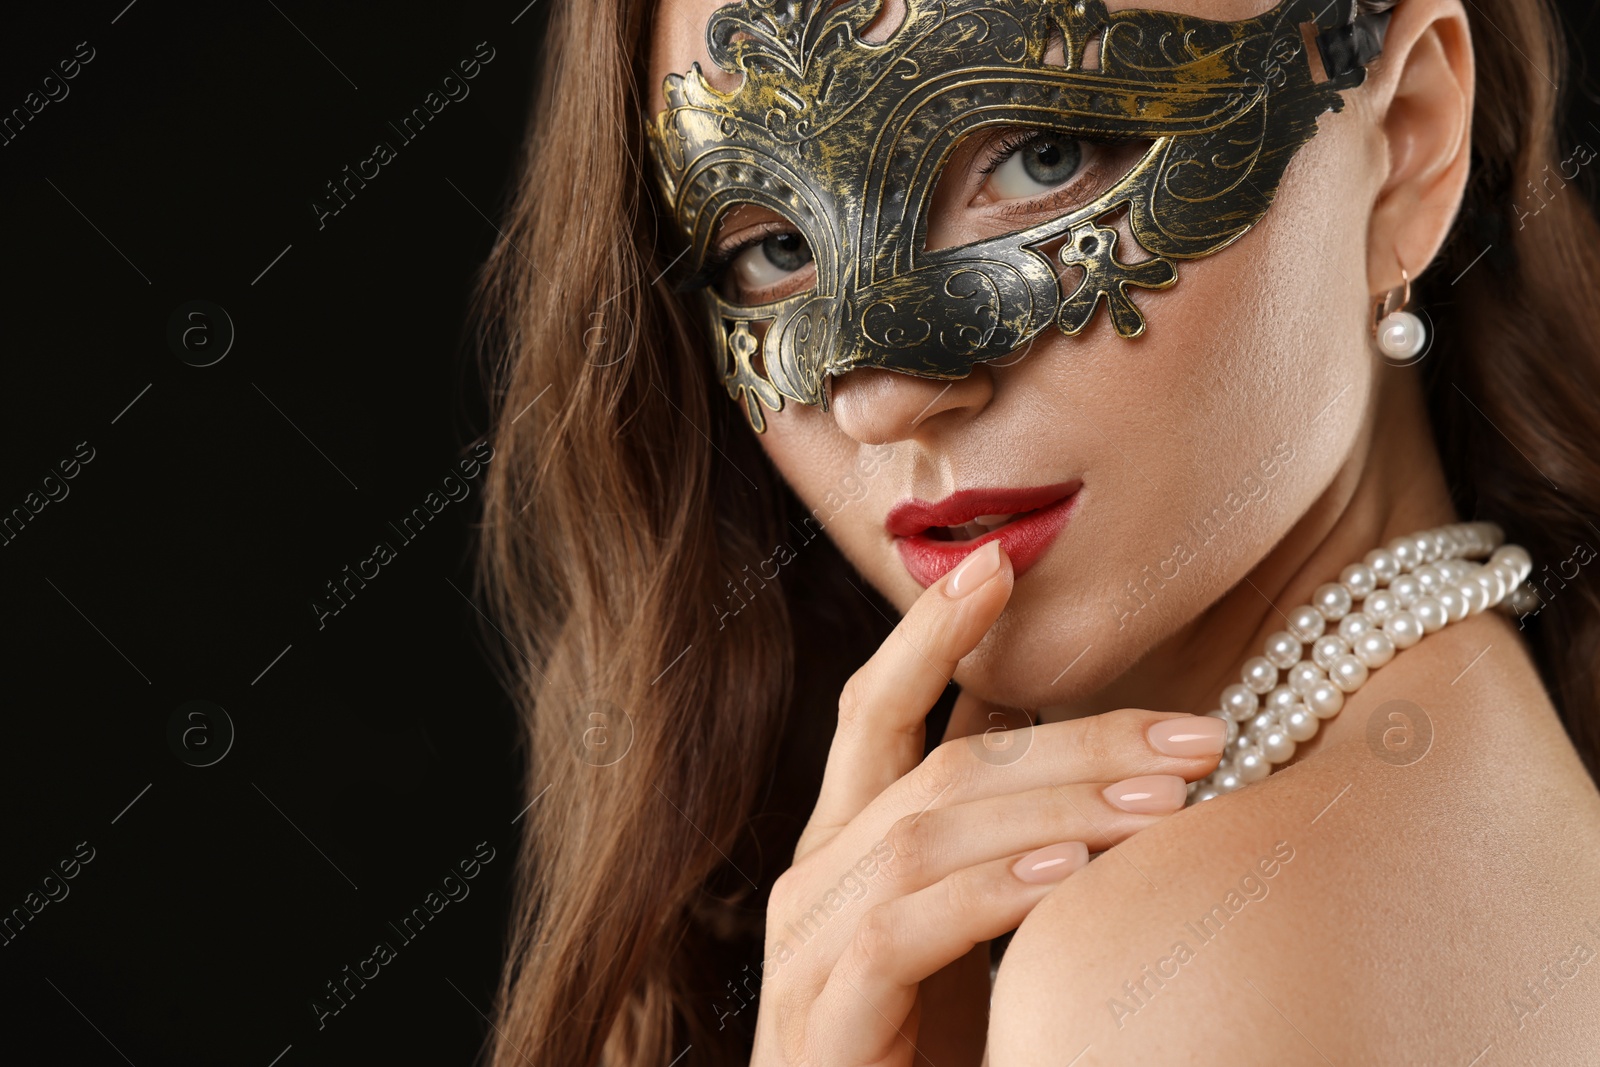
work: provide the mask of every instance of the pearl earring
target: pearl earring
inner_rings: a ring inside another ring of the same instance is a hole
[[[1394,366],[1404,366],[1416,361],[1424,352],[1427,342],[1427,331],[1421,319],[1415,314],[1404,309],[1410,301],[1410,285],[1408,276],[1402,266],[1401,271],[1403,283],[1401,295],[1396,303],[1394,289],[1375,302],[1372,329],[1373,335],[1384,358]]]

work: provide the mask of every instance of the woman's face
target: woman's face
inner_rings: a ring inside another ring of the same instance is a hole
[[[989,700],[1029,708],[1086,699],[1186,625],[1247,575],[1328,488],[1358,442],[1372,389],[1375,360],[1368,345],[1367,229],[1382,149],[1358,89],[1345,92],[1346,109],[1319,117],[1319,132],[1294,156],[1268,213],[1242,239],[1212,256],[1179,264],[1178,282],[1166,291],[1133,291],[1149,325],[1140,338],[1119,337],[1102,309],[1076,337],[1050,327],[1026,349],[948,382],[877,369],[857,369],[832,380],[830,410],[786,402],[758,439],[775,466],[858,571],[903,612],[977,538],[984,525],[914,531],[984,513],[989,522],[1072,495],[1068,503],[994,527],[1020,572],[1010,603],[996,626],[957,672],[956,681]],[[1139,151],[1038,141],[1006,155],[1016,135],[966,142],[942,174],[929,224],[930,245],[955,245],[1021,228],[1059,213],[1062,196],[1098,190],[1121,174]],[[698,63],[720,89],[736,83],[709,60],[703,30],[719,0],[663,0],[650,59],[657,111],[662,78]],[[722,284],[766,300],[806,286],[808,269],[782,236],[750,245],[729,267]],[[1155,0],[1138,4],[1233,21],[1267,11],[1271,0]],[[763,235],[782,219],[743,208],[726,218],[718,239]],[[1120,257],[1143,258],[1121,221]],[[904,508],[911,500],[950,507],[931,513]]]

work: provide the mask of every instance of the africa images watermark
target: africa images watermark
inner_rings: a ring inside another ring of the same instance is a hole
[[[86,441],[81,441],[75,447],[72,457],[59,459],[55,469],[41,478],[38,489],[29,491],[24,497],[21,505],[14,507],[0,519],[0,546],[7,546],[19,536],[24,528],[51,503],[65,500],[72,489],[67,483],[79,474],[83,465],[90,463],[96,457],[96,450]]]
[[[826,526],[852,505],[865,497],[867,480],[874,476],[895,454],[895,446],[886,443],[858,456],[852,469],[835,488],[825,493],[819,506],[812,508],[810,514],[796,529],[804,538],[797,543],[801,549],[813,542]],[[728,593],[724,601],[726,606],[717,610],[720,630],[726,628],[728,619],[740,613],[758,593],[777,578],[782,567],[798,558],[798,551],[788,541],[777,544],[767,558],[759,561],[754,574],[747,563],[743,568],[743,576],[737,583],[731,578],[726,583]]]
[[[81,73],[82,67],[92,61],[98,53],[86,40],[76,44],[73,57],[59,60],[56,70],[40,78],[39,87],[26,93],[21,104],[0,117],[0,146],[9,146],[31,122],[35,121],[50,103],[60,103],[67,98],[71,90],[69,82]]]
[[[795,919],[784,924],[783,932],[771,946],[769,954],[761,962],[761,975],[754,975],[748,963],[743,969],[744,977],[737,988],[732,978],[726,983],[736,1003],[725,1008],[712,1005],[722,1030],[726,1021],[749,1005],[738,995],[741,987],[753,1001],[758,1000],[760,983],[770,977],[777,969],[795,958],[798,950],[813,938],[833,917],[866,894],[869,882],[878,872],[879,866],[893,858],[895,852],[886,840],[881,840],[857,860],[836,883],[815,900],[810,908]],[[789,941],[790,936],[797,942],[792,948]],[[752,980],[756,986],[755,991],[750,988]]]
[[[1273,447],[1273,453],[1261,459],[1257,465],[1262,477],[1248,472],[1225,496],[1222,503],[1197,521],[1192,518],[1187,525],[1193,540],[1176,542],[1170,555],[1157,563],[1154,569],[1147,563],[1137,584],[1131,580],[1126,583],[1127,595],[1119,597],[1108,605],[1119,630],[1125,629],[1129,620],[1151,602],[1165,585],[1179,577],[1182,568],[1190,563],[1251,503],[1264,499],[1270,491],[1269,482],[1296,456],[1295,449],[1286,441],[1279,440]]]
[[[409,144],[452,102],[463,102],[472,90],[467,83],[481,73],[482,66],[491,62],[497,54],[486,40],[477,44],[472,58],[458,60],[459,78],[454,71],[440,78],[438,89],[430,89],[421,102],[396,123],[390,120],[387,124],[401,147]],[[318,222],[318,230],[324,229],[328,218],[338,215],[368,182],[379,177],[383,168],[399,157],[395,145],[388,140],[380,140],[374,144],[370,155],[358,162],[353,170],[347,163],[339,176],[325,183],[327,201],[312,200],[311,209]]]
[[[1570,950],[1545,963],[1535,978],[1527,980],[1516,995],[1506,995],[1506,1003],[1517,1023],[1517,1030],[1522,1030],[1571,984],[1580,977],[1580,970],[1595,958],[1595,952],[1588,941],[1580,937],[1574,941]],[[1588,933],[1600,938],[1600,924],[1592,919],[1584,923]]]
[[[1544,176],[1537,187],[1531,179],[1526,182],[1528,192],[1513,207],[1518,223],[1517,230],[1525,229],[1529,218],[1535,217],[1554,200],[1555,195],[1565,189],[1568,183],[1576,179],[1580,170],[1595,158],[1595,151],[1584,142],[1579,142],[1568,156],[1558,164],[1560,177],[1547,173],[1551,169],[1547,163],[1543,168]],[[1524,205],[1535,204],[1539,205],[1531,210],[1525,210]],[[1552,179],[1558,182],[1555,188],[1551,188]],[[1548,193],[1550,198],[1546,199],[1544,193]]]
[[[475,846],[473,856],[458,861],[455,868],[441,879],[437,888],[429,891],[421,903],[400,920],[400,926],[388,922],[401,947],[408,945],[452,902],[463,902],[471,892],[469,884],[497,854],[491,845],[484,841]],[[360,990],[382,973],[382,968],[395,960],[399,952],[388,939],[374,943],[371,954],[357,963],[353,969],[347,963],[337,977],[324,982],[325,999],[310,998],[309,1005],[320,1030],[326,1028],[326,1019],[341,1013]]]
[[[1518,629],[1524,629],[1527,621],[1538,616],[1541,612],[1569,582],[1577,578],[1582,567],[1594,560],[1597,551],[1586,542],[1579,542],[1571,555],[1556,565],[1555,574],[1551,574],[1551,564],[1543,565],[1542,574],[1529,576],[1527,582],[1537,593],[1537,603],[1528,609],[1517,614]],[[1558,583],[1555,588],[1551,588],[1552,578]]]
[[[487,441],[481,441],[472,448],[472,456],[458,461],[460,476],[453,472],[442,479],[438,488],[428,491],[421,504],[399,519],[399,525],[392,521],[387,524],[402,547],[418,538],[428,523],[452,502],[461,502],[470,495],[471,483],[494,456],[494,449]],[[309,606],[317,618],[319,631],[325,628],[327,619],[340,613],[366,584],[381,574],[381,568],[397,558],[398,550],[387,540],[380,540],[374,546],[371,555],[357,563],[354,570],[346,563],[340,576],[323,584],[329,599],[312,599]]]
[[[67,884],[81,872],[82,868],[95,858],[97,852],[86,839],[76,844],[72,857],[58,860],[57,868],[41,878],[36,889],[30,889],[19,906],[14,907],[0,919],[0,947],[6,947],[19,936],[24,928],[52,902],[58,903],[66,899],[72,888]]]
[[[1177,940],[1167,954],[1153,964],[1144,964],[1137,978],[1123,983],[1125,997],[1113,996],[1107,999],[1107,1007],[1120,1031],[1128,1019],[1149,1005],[1159,991],[1180,975],[1182,967],[1196,958],[1197,950],[1214,941],[1243,910],[1250,903],[1265,899],[1271,889],[1266,881],[1276,876],[1295,856],[1294,848],[1286,840],[1275,842],[1271,855],[1258,858],[1254,871],[1246,873],[1228,893],[1199,919],[1185,923],[1184,929],[1196,943],[1192,948],[1188,938]]]

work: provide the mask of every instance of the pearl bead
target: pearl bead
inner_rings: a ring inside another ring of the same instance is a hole
[[[1288,614],[1288,631],[1306,643],[1313,641],[1325,631],[1327,621],[1322,613],[1308,604],[1296,608]]]
[[[1379,583],[1386,583],[1396,577],[1402,572],[1399,562],[1392,553],[1385,549],[1379,548],[1367,553],[1363,561],[1373,572]]]
[[[1444,584],[1442,580],[1439,565],[1435,563],[1429,563],[1423,565],[1411,573],[1417,583],[1420,591],[1419,595],[1429,595],[1437,591]]]
[[[1420,557],[1415,541],[1408,537],[1395,537],[1386,547],[1396,560],[1402,572],[1408,571],[1423,562]]]
[[[1503,560],[1490,563],[1490,570],[1500,575],[1508,596],[1522,582],[1523,578],[1518,567],[1512,563]]]
[[[1243,665],[1242,678],[1245,685],[1258,694],[1266,694],[1278,683],[1278,668],[1264,657],[1257,656],[1250,659]]]
[[[1423,593],[1422,586],[1413,574],[1403,574],[1389,584],[1389,591],[1395,595],[1402,608],[1409,608]]]
[[[1351,693],[1366,682],[1369,672],[1367,666],[1352,654],[1340,657],[1329,671],[1329,680],[1344,693]]]
[[[1299,746],[1317,737],[1321,723],[1339,713],[1347,698],[1400,650],[1416,644],[1423,636],[1492,606],[1524,613],[1538,609],[1539,593],[1525,581],[1532,570],[1531,556],[1520,546],[1505,544],[1503,529],[1491,522],[1452,523],[1396,538],[1340,571],[1340,581],[1318,585],[1307,604],[1290,611],[1286,628],[1267,637],[1264,653],[1243,664],[1242,681],[1225,687],[1218,707],[1206,713],[1226,723],[1224,756],[1213,773],[1187,786],[1188,803],[1200,803],[1262,779],[1295,757]]]
[[[1363,612],[1354,612],[1341,620],[1339,626],[1339,635],[1352,645],[1363,634],[1375,628],[1377,624]]]
[[[1274,633],[1267,638],[1265,649],[1265,657],[1280,669],[1288,669],[1302,657],[1302,642],[1290,632],[1281,630]]]
[[[1261,742],[1261,749],[1267,760],[1273,764],[1281,764],[1292,758],[1296,750],[1297,745],[1284,728],[1280,727],[1264,733]]]
[[[1302,660],[1289,670],[1286,675],[1286,682],[1293,691],[1302,696],[1319,683],[1325,681],[1327,677],[1322,669],[1312,662],[1307,660]]]
[[[1401,608],[1398,600],[1393,593],[1385,589],[1376,592],[1367,598],[1363,606],[1363,613],[1367,615],[1375,622],[1380,624],[1391,614]]]
[[[1377,345],[1384,358],[1393,363],[1404,364],[1411,362],[1423,351],[1427,338],[1426,328],[1419,317],[1409,311],[1397,310],[1382,318],[1378,326]]]
[[[1371,568],[1363,563],[1349,564],[1340,572],[1339,581],[1357,599],[1363,598],[1377,588],[1377,579]]]
[[[1435,632],[1442,628],[1448,620],[1447,612],[1437,598],[1431,595],[1420,597],[1410,610],[1420,622],[1425,633]]]
[[[1517,584],[1525,581],[1532,569],[1532,561],[1527,551],[1518,545],[1503,545],[1494,551],[1491,557],[1493,561],[1507,563],[1515,567],[1517,572]]]
[[[1345,690],[1330,680],[1320,683],[1309,691],[1304,698],[1305,707],[1318,719],[1329,719],[1343,708]]]
[[[1264,707],[1281,714],[1286,712],[1296,704],[1300,698],[1288,685],[1280,684],[1264,697],[1262,701]]]
[[[1224,689],[1221,696],[1221,709],[1233,720],[1242,722],[1254,715],[1258,707],[1260,698],[1254,690],[1241,683],[1234,683]]]
[[[1507,591],[1503,582],[1497,573],[1490,568],[1484,566],[1476,572],[1471,580],[1477,584],[1484,592],[1486,606],[1492,606],[1498,603],[1504,596]]]
[[[1315,737],[1321,722],[1312,711],[1302,705],[1289,713],[1285,718],[1284,727],[1288,735],[1298,743],[1304,743]]]
[[[1313,607],[1328,621],[1338,621],[1351,611],[1353,606],[1353,598],[1349,590],[1339,583],[1325,583],[1316,589],[1312,598]]]
[[[1435,596],[1447,614],[1449,622],[1457,622],[1465,618],[1468,613],[1467,603],[1458,590],[1458,586],[1450,585],[1443,589]]]
[[[1393,642],[1398,649],[1410,648],[1418,642],[1424,634],[1420,621],[1408,610],[1401,610],[1390,616],[1384,623],[1383,631]]]
[[[1311,660],[1320,668],[1327,670],[1334,659],[1350,651],[1350,645],[1344,638],[1336,634],[1326,634],[1313,643]]]
[[[1396,651],[1396,644],[1385,630],[1372,630],[1362,635],[1352,646],[1352,652],[1360,661],[1370,669],[1380,668],[1392,660]]]
[[[1253,744],[1250,749],[1236,758],[1239,778],[1246,783],[1258,782],[1270,774],[1272,767],[1260,746]]]

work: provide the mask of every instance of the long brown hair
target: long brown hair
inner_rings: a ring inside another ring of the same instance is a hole
[[[494,409],[479,584],[497,625],[490,639],[524,724],[526,796],[508,955],[495,1011],[492,1064],[661,1066],[693,1046],[686,1063],[748,1063],[759,980],[765,894],[786,863],[817,786],[837,689],[852,666],[823,651],[858,638],[863,660],[884,629],[881,608],[847,585],[844,563],[779,482],[708,367],[694,324],[658,277],[670,258],[643,153],[644,72],[654,0],[552,1],[526,152],[500,240],[482,272],[477,319]],[[1600,594],[1561,564],[1600,546],[1600,460],[1592,444],[1600,416],[1600,231],[1559,147],[1554,120],[1564,58],[1554,13],[1530,0],[1478,0],[1468,5],[1478,66],[1472,175],[1453,236],[1417,290],[1437,333],[1426,371],[1432,422],[1459,513],[1497,521],[1532,554],[1547,603],[1526,625],[1543,677],[1592,775],[1600,754]],[[761,566],[781,544],[798,558],[773,580]]]

